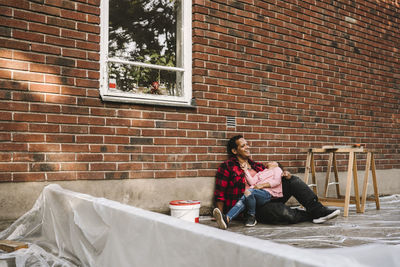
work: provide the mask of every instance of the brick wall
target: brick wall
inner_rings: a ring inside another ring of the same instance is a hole
[[[399,114],[400,94],[400,28],[400,7],[397,1],[207,1],[199,0],[194,2],[194,86],[197,103],[205,108],[213,121],[219,121],[218,129],[229,136],[235,129],[225,128],[224,116],[234,116],[237,120],[236,131],[244,133],[251,141],[253,156],[259,160],[279,160],[295,172],[304,170],[305,155],[301,151],[305,148],[334,144],[348,144],[361,143],[378,150],[378,169],[400,168],[399,146],[400,134]],[[341,169],[347,167],[341,155]],[[321,166],[327,162],[316,162]]]
[[[254,158],[261,161],[279,160],[293,172],[303,172],[306,156],[301,149],[331,144],[365,143],[368,148],[377,149],[377,169],[400,168],[400,75],[399,48],[400,38],[399,21],[400,10],[397,1],[216,1],[193,0],[193,92],[198,107],[194,109],[102,102],[99,95],[99,82],[100,0],[65,1],[59,0],[6,1],[0,0],[0,178],[2,182],[102,179],[212,177],[219,163],[225,159],[225,140],[236,133],[241,133],[250,141]],[[227,125],[227,118],[233,118],[236,125]],[[341,169],[347,165],[341,161]]]

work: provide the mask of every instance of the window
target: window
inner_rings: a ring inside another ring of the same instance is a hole
[[[102,99],[106,101],[113,101],[152,104],[180,106],[190,106],[192,99],[191,64],[192,60],[191,39],[191,1],[185,0],[103,0],[101,4],[101,86],[100,91]]]

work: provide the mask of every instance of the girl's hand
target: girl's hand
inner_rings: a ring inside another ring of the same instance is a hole
[[[254,189],[262,189],[263,187],[264,186],[258,184],[254,186]]]
[[[268,168],[266,169],[271,169],[277,167],[278,167],[278,163],[274,161],[272,162],[268,162],[266,167]]]

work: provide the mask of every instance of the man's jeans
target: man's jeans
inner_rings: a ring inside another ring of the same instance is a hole
[[[289,198],[293,196],[306,210],[311,215],[316,211],[323,207],[319,201],[317,196],[303,180],[296,176],[292,176],[291,179],[287,179],[283,178],[282,180],[283,194],[283,198],[277,200],[285,204]]]
[[[282,178],[283,196],[282,198],[273,199],[269,202],[260,207],[257,208],[257,220],[264,223],[280,224],[285,223],[291,224],[306,221],[310,221],[314,218],[316,213],[321,209],[322,205],[318,200],[318,198],[310,188],[298,176],[292,176],[291,179]],[[295,197],[297,200],[306,210],[292,209],[284,204],[291,196]]]
[[[231,221],[235,218],[243,211],[247,208],[247,214],[255,216],[256,212],[256,206],[261,206],[270,201],[271,197],[270,193],[265,190],[261,189],[247,189],[249,190],[251,194],[246,197],[244,194],[240,199],[235,205],[235,206],[231,208],[227,214],[227,216]]]

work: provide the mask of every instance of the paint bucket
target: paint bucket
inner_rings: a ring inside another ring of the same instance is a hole
[[[169,203],[172,218],[173,217],[179,218],[181,219],[192,222],[199,223],[199,217],[200,201],[194,200],[174,200]]]

